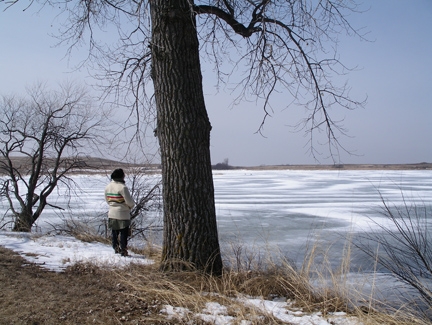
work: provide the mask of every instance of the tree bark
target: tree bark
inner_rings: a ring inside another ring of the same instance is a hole
[[[152,26],[152,76],[154,83],[157,112],[157,132],[161,153],[164,211],[163,250],[161,268],[167,270],[194,268],[213,274],[222,274],[222,263],[217,230],[212,173],[210,155],[210,135],[211,127],[205,106],[199,57],[199,46],[194,16],[191,9],[191,2],[187,0],[150,0]]]
[[[34,221],[32,217],[32,214],[24,211],[17,215],[16,218],[12,231],[23,232],[31,232],[32,224],[33,226]]]

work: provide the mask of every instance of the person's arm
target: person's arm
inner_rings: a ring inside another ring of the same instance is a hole
[[[122,193],[121,193],[125,201],[125,203],[131,210],[135,205],[135,203],[131,196],[127,187],[125,186],[123,189]]]
[[[104,196],[106,203],[110,204],[109,203],[107,196],[107,191],[105,188],[104,192]]]

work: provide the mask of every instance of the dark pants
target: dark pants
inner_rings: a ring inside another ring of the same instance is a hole
[[[112,244],[114,249],[117,252],[123,251],[127,249],[127,240],[129,232],[129,227],[128,227],[118,230],[112,230]],[[120,236],[120,246],[119,243],[119,234]]]

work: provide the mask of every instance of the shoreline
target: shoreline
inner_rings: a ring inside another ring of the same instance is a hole
[[[233,170],[238,170],[242,169],[247,170],[329,170],[341,171],[339,170],[432,170],[432,163],[424,162],[419,163],[377,164],[322,164],[290,164],[270,165],[248,166],[233,166],[223,163],[219,163],[212,165],[212,171]],[[93,157],[77,157],[81,164],[76,170],[71,173],[78,173],[83,170],[98,172],[104,172],[118,168],[134,169],[135,168],[143,169],[149,172],[161,171],[161,165],[158,163],[151,164],[145,163],[141,164],[137,163],[128,163],[101,158]],[[22,157],[11,157],[12,162],[20,167],[24,168],[29,166],[28,158]],[[5,163],[0,157],[0,163]],[[47,163],[50,164],[49,158]],[[0,170],[0,175],[2,174]]]
[[[413,164],[346,164],[324,165],[272,165],[250,166],[246,167],[242,166],[213,166],[213,170],[236,170],[240,169],[253,170],[333,170],[337,171],[344,170],[432,170],[432,163],[415,163]]]

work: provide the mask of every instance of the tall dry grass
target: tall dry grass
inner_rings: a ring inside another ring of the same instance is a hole
[[[237,243],[231,245],[231,253],[224,258],[226,267],[222,276],[216,277],[193,271],[193,265],[188,266],[189,271],[167,273],[159,271],[158,265],[146,266],[133,265],[125,270],[113,272],[128,289],[124,293],[136,299],[151,300],[161,306],[172,306],[167,308],[176,308],[176,322],[199,324],[203,321],[196,316],[210,303],[217,303],[226,307],[226,314],[232,317],[232,324],[239,324],[243,320],[248,320],[252,324],[283,324],[275,316],[247,304],[244,298],[257,297],[268,300],[288,301],[291,310],[306,313],[318,313],[330,319],[333,312],[344,312],[358,320],[358,324],[388,324],[397,325],[420,324],[432,324],[431,320],[419,315],[412,306],[402,304],[398,307],[374,299],[373,277],[369,296],[364,293],[361,282],[357,282],[355,288],[350,283],[350,263],[353,246],[348,239],[341,252],[342,260],[337,267],[332,265],[328,247],[323,247],[317,242],[310,244],[301,266],[296,266],[291,260],[275,249],[268,248],[267,252],[260,254],[254,249],[247,249],[244,245]],[[63,227],[55,229],[76,237],[81,240],[109,243],[109,239],[99,234],[85,223],[71,221],[65,223]],[[149,241],[143,246],[129,248],[133,251],[159,261],[161,248]]]
[[[225,265],[230,265],[219,278],[193,271],[168,273],[159,271],[157,265],[149,266],[133,266],[125,272],[117,274],[137,299],[143,299],[151,296],[154,300],[177,309],[176,317],[187,323],[200,324],[197,314],[201,313],[208,303],[217,303],[227,308],[226,314],[232,317],[232,324],[239,324],[243,320],[247,320],[252,324],[283,324],[274,315],[262,311],[248,304],[244,298],[257,297],[268,300],[288,301],[291,311],[301,311],[306,314],[319,312],[330,321],[334,312],[345,312],[348,318],[355,318],[358,324],[388,324],[397,325],[420,324],[432,324],[430,320],[421,316],[412,307],[405,305],[394,307],[377,300],[371,295],[366,297],[361,289],[361,282],[357,289],[349,286],[351,244],[347,243],[343,251],[344,257],[339,268],[332,267],[328,253],[317,244],[312,245],[301,267],[297,268],[290,260],[284,257],[274,258],[276,252],[271,252],[268,259],[255,255],[255,259],[251,259],[251,255],[239,256],[242,249],[236,249],[237,253],[226,258]],[[154,255],[156,261],[158,256]]]

